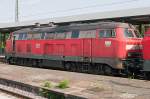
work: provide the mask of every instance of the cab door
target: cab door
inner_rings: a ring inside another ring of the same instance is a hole
[[[92,55],[92,39],[83,39],[83,56],[86,57],[91,57]]]
[[[93,56],[93,44],[96,37],[96,30],[89,30],[85,31],[80,31],[81,33],[79,37],[84,39],[82,39],[83,41],[83,55],[84,59],[90,61],[91,63]]]
[[[7,54],[12,52],[13,50],[13,40],[14,42],[13,38],[14,39],[12,35],[12,32],[9,36],[9,37],[6,41],[6,46],[5,50]]]
[[[16,39],[15,41],[16,36],[13,36],[12,43],[12,51],[15,52],[16,46]]]
[[[116,33],[114,29],[102,29],[97,31],[98,33],[97,37],[98,37],[95,41],[94,45],[94,49],[96,53],[94,53],[95,55],[93,56],[99,57],[110,58],[115,57],[116,52],[115,54],[116,47]]]
[[[5,50],[7,54],[9,53],[13,53],[11,52],[15,51],[15,44],[16,46],[15,41],[16,36],[15,36],[11,33],[9,37],[6,41],[6,46]]]

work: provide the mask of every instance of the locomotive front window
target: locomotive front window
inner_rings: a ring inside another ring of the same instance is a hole
[[[142,38],[142,35],[138,32],[140,31],[134,30],[135,36],[138,38]]]
[[[128,29],[125,29],[124,36],[125,34],[125,37],[129,38],[133,38],[134,36],[132,31]]]

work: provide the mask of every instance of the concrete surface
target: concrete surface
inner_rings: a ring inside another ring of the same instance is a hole
[[[125,78],[114,77],[98,75],[86,74],[78,73],[63,71],[46,69],[36,68],[26,67],[11,65],[0,63],[0,77],[2,78],[6,78],[12,80],[18,81],[37,86],[41,86],[43,85],[45,81],[50,81],[53,85],[54,86],[50,89],[55,90],[60,92],[69,93],[75,95],[83,96],[89,99],[150,99],[150,81],[140,80],[131,79]],[[65,89],[60,89],[56,87],[61,80],[69,80],[69,88]]]

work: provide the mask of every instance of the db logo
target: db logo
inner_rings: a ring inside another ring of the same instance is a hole
[[[111,41],[105,41],[105,45],[106,47],[110,47],[111,45]]]
[[[36,44],[35,46],[36,48],[40,48],[40,44]]]

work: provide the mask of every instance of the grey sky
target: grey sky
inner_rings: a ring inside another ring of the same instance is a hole
[[[141,7],[145,7],[150,6],[150,0],[19,0],[19,15],[20,21],[34,20],[39,19],[50,18],[55,17],[59,17],[73,15],[88,13],[96,12],[100,12],[114,10],[125,9]],[[0,6],[0,13],[1,11],[0,18],[0,23],[14,22],[14,14],[15,4],[15,0],[0,0],[1,1]]]

